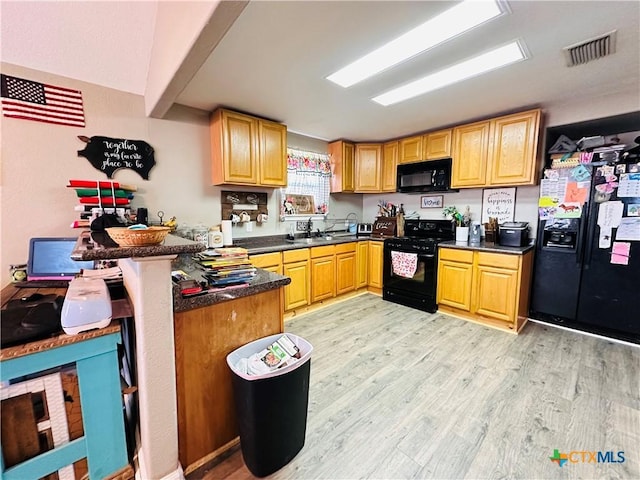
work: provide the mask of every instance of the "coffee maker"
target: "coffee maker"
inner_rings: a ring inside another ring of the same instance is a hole
[[[471,223],[469,242],[471,244],[479,244],[481,240],[481,225],[479,221],[475,221]]]

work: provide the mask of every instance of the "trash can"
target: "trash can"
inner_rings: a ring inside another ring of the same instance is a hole
[[[258,477],[264,477],[280,469],[292,460],[303,447],[305,440],[312,345],[301,337],[288,333],[282,333],[262,338],[244,345],[227,355],[227,363],[231,371],[236,411],[242,454],[246,465],[252,474]],[[298,347],[301,357],[295,362],[269,373],[254,375],[247,374],[237,368],[239,361],[267,348],[285,334]]]

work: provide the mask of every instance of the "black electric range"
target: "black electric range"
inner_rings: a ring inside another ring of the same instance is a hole
[[[437,280],[437,247],[440,242],[453,240],[455,236],[453,222],[446,220],[405,220],[405,236],[389,238],[384,241],[383,282],[383,299],[432,313],[437,310],[436,296]]]

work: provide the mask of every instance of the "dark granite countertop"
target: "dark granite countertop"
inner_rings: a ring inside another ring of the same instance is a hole
[[[533,249],[535,245],[535,241],[531,240],[529,245],[522,247],[514,247],[502,246],[495,243],[482,241],[478,244],[459,243],[454,241],[448,241],[439,243],[438,246],[441,247],[470,250],[491,252],[493,253],[510,254],[521,255]]]
[[[98,260],[147,257],[178,254],[185,253],[196,253],[204,250],[205,248],[202,244],[170,234],[165,239],[161,244],[150,246],[120,247],[112,241],[110,237],[105,233],[101,233],[85,231],[81,233],[71,255],[72,260]]]
[[[305,239],[301,237],[292,242],[287,240],[285,235],[279,235],[275,236],[249,237],[246,238],[234,239],[233,246],[242,247],[247,249],[250,255],[275,252],[305,248],[369,240],[380,240],[365,236],[359,237],[355,235],[337,236],[332,236],[330,239],[326,237],[312,237],[310,242],[306,243]]]
[[[213,305],[218,303],[261,293],[288,285],[292,280],[288,277],[261,269],[257,269],[256,274],[247,286],[241,286],[233,288],[228,288],[216,291],[210,291],[204,294],[183,298],[177,286],[173,285],[173,300],[174,312],[179,312]],[[197,272],[190,272],[189,274],[194,277],[198,277]]]

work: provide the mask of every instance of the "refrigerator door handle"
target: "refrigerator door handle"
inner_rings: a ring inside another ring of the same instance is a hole
[[[596,236],[598,204],[593,201],[593,194],[591,200],[588,204],[588,212],[583,211],[580,227],[580,240],[578,247],[578,263],[582,263],[584,268],[589,268],[591,261],[593,246]],[[583,241],[586,240],[586,245],[583,246]]]

